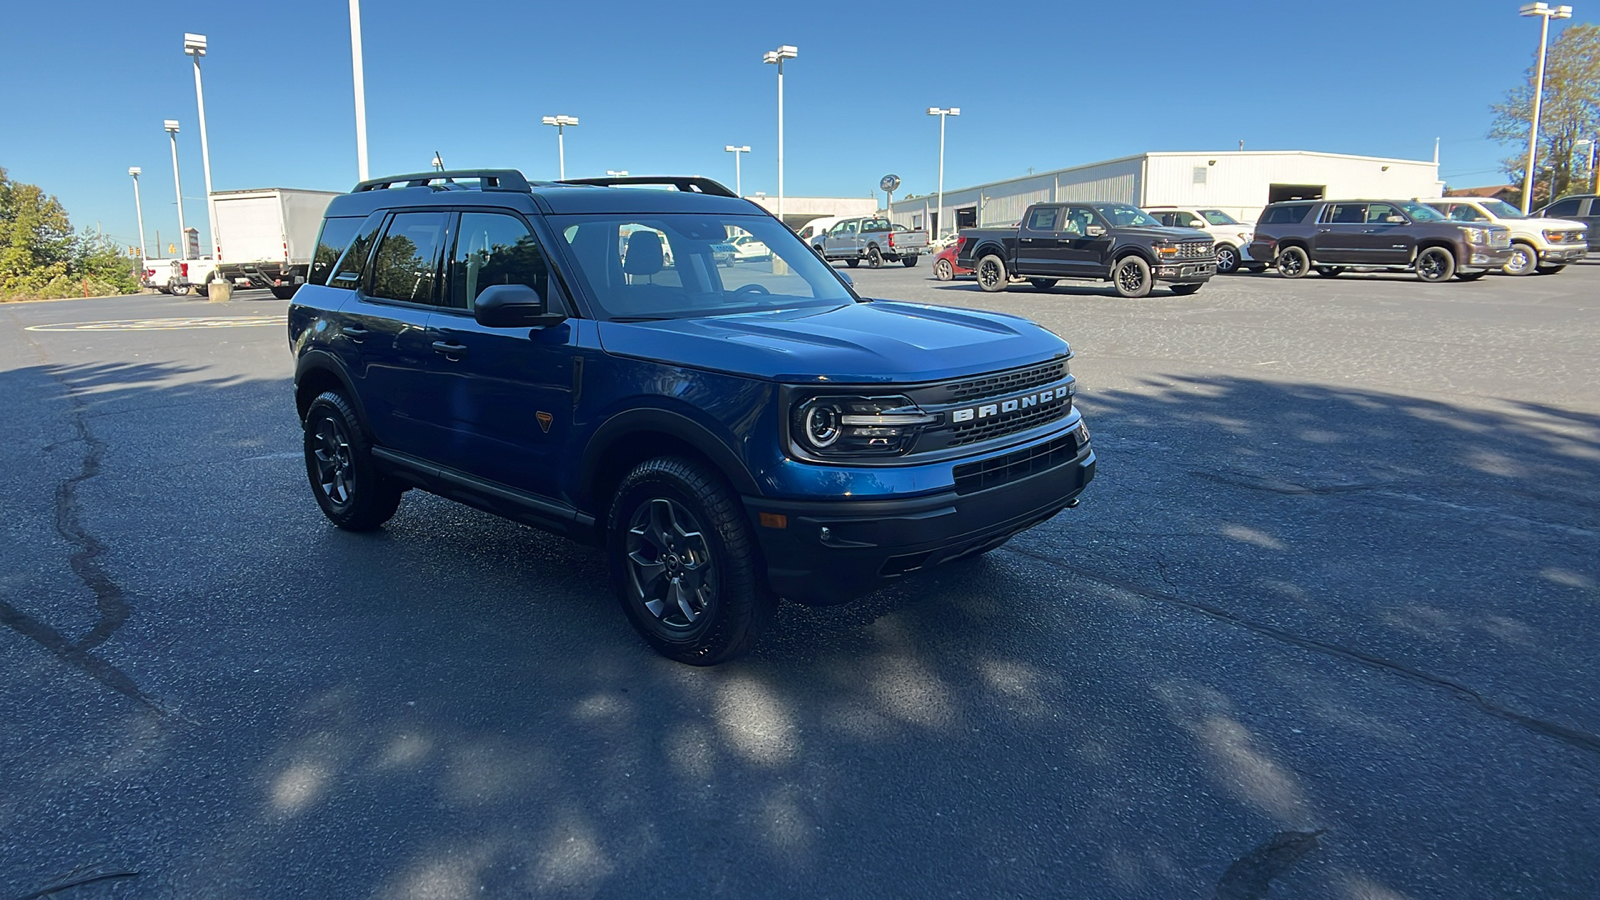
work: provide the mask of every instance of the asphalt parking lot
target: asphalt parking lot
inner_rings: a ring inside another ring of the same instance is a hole
[[[415,492],[384,531],[360,536],[332,529],[310,498],[299,450],[280,300],[246,291],[227,304],[161,296],[0,305],[4,534],[0,557],[0,897],[152,897],[721,897],[1580,898],[1600,896],[1600,507],[1600,258],[1553,276],[1430,285],[1393,275],[1219,277],[1196,295],[1123,300],[1102,284],[983,294],[971,280],[935,283],[930,267],[849,270],[862,294],[1023,314],[1069,338],[1100,463],[1082,504],[986,556],[896,584],[850,607],[783,610],[774,632],[752,656],[708,671],[656,657],[614,607],[599,553]]]

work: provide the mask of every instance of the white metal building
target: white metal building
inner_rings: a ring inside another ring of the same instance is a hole
[[[1018,222],[1030,203],[1095,200],[1125,202],[1142,207],[1175,205],[1220,209],[1246,222],[1253,222],[1265,204],[1286,199],[1439,197],[1443,190],[1436,161],[1395,159],[1306,151],[1222,151],[1214,152],[1153,152],[945,192],[942,217],[934,193],[895,200],[891,218],[896,222],[937,234],[940,219],[947,223],[944,229],[1009,225]]]

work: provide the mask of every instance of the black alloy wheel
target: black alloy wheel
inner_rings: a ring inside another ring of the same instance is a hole
[[[977,279],[982,290],[989,292],[998,292],[1006,290],[1009,278],[1004,260],[996,254],[989,254],[979,259],[976,270]]]
[[[1112,281],[1119,295],[1126,298],[1143,298],[1151,292],[1152,278],[1150,266],[1142,257],[1131,255],[1115,262],[1112,272]]]
[[[1308,254],[1303,248],[1292,246],[1283,249],[1279,254],[1277,264],[1281,276],[1292,279],[1303,277],[1310,269]]]
[[[902,257],[901,261],[904,267],[909,268],[916,266],[918,264],[920,257],[916,255]]]
[[[326,516],[338,527],[352,531],[368,531],[377,528],[394,515],[404,489],[377,470],[370,454],[370,447],[355,412],[341,394],[331,391],[320,395],[308,406],[304,422],[303,450],[308,477],[316,500]]]
[[[1221,243],[1216,246],[1216,274],[1231,274],[1239,270],[1241,258],[1239,251],[1230,244]]]
[[[1448,281],[1454,276],[1456,265],[1454,256],[1447,248],[1435,246],[1423,249],[1418,254],[1415,264],[1415,270],[1418,278],[1424,282],[1435,283]]]
[[[877,247],[869,247],[867,255],[867,262],[869,267],[875,269],[883,267],[884,259],[880,251]]]
[[[936,280],[941,281],[952,281],[954,277],[953,266],[951,262],[947,259],[938,259],[934,266],[934,275]]]

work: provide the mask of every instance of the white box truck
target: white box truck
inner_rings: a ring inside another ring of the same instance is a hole
[[[275,188],[215,192],[211,195],[218,243],[221,249],[217,270],[221,278],[240,284],[269,289],[279,299],[288,299],[305,280],[313,255],[324,212],[338,192]]]

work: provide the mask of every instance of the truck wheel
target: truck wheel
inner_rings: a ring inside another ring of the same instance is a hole
[[[1511,255],[1502,267],[1502,271],[1507,275],[1522,276],[1533,274],[1536,270],[1538,255],[1537,250],[1529,243],[1522,241],[1513,242]]]
[[[856,268],[860,261],[856,258],[852,257],[845,260],[848,267],[852,268]]]
[[[1127,298],[1143,298],[1151,292],[1152,282],[1150,266],[1144,259],[1136,255],[1131,255],[1118,260],[1113,266],[1111,275],[1113,283],[1120,296]]]
[[[951,262],[947,259],[937,259],[934,265],[934,276],[936,280],[945,282],[952,281],[954,277],[953,266]]]
[[[1169,286],[1173,294],[1180,296],[1186,296],[1191,295],[1199,291],[1203,285],[1201,284],[1174,284]]]
[[[1345,267],[1339,266],[1316,266],[1315,270],[1318,275],[1322,277],[1337,277],[1346,271]]]
[[[309,406],[303,424],[303,450],[308,477],[317,503],[328,518],[341,529],[360,532],[376,529],[394,515],[401,497],[403,488],[377,470],[370,453],[370,446],[355,411],[340,393],[330,390],[319,395]]]
[[[877,247],[869,247],[867,253],[867,262],[870,268],[876,269],[882,267],[885,259]]]
[[[921,257],[913,255],[904,257],[901,260],[902,264],[907,268],[915,267]]]
[[[194,289],[197,294],[202,297],[209,297],[209,282],[199,282],[194,285]]]
[[[1059,279],[1039,278],[1031,278],[1027,280],[1033,288],[1040,291],[1048,291],[1056,285]]]
[[[1299,278],[1304,276],[1310,268],[1308,255],[1303,248],[1292,246],[1284,249],[1278,254],[1277,264],[1280,274],[1287,278]]]
[[[1241,257],[1237,248],[1225,243],[1221,243],[1216,246],[1216,274],[1232,274],[1239,269]]]
[[[996,254],[989,254],[979,259],[976,270],[977,279],[981,288],[987,292],[997,292],[1005,290],[1009,281],[1009,277],[1004,260]]]
[[[282,300],[288,300],[292,298],[298,289],[298,285],[292,285],[288,286],[275,286],[270,288],[272,295],[276,298]]]
[[[716,474],[697,462],[677,457],[661,457],[641,463],[621,482],[608,517],[607,540],[610,568],[618,599],[632,624],[659,653],[681,662],[707,667],[733,658],[749,650],[773,617],[775,600],[764,586],[757,564],[754,538],[740,502]]]
[[[169,283],[167,291],[174,296],[186,296],[190,291],[190,284],[173,279]]]
[[[1415,270],[1418,278],[1423,281],[1433,283],[1448,281],[1453,277],[1456,267],[1454,255],[1447,248],[1435,246],[1426,248],[1419,252],[1415,264]]]

